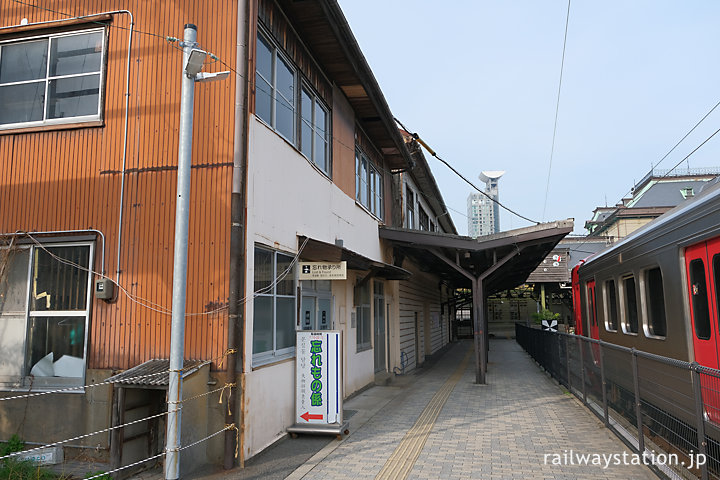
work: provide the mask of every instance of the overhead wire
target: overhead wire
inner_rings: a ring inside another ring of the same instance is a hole
[[[310,239],[306,237],[286,269],[282,272],[268,285],[239,300],[240,305],[246,303],[251,297],[254,298],[270,291],[290,273],[297,262],[309,240]],[[16,232],[17,235],[26,236],[38,247],[54,259],[59,262],[89,273],[98,277],[113,280],[107,276],[90,268],[60,257],[52,252],[43,244],[31,234],[26,232]],[[123,286],[113,281],[120,291],[131,301],[149,310],[165,315],[172,315],[172,309],[150,301],[131,293]],[[190,313],[186,313],[184,317],[203,316],[212,315],[227,310],[230,305],[225,305],[216,309],[204,312]]]
[[[698,150],[703,146],[710,140],[718,133],[720,132],[720,129],[718,129],[687,155],[672,167],[662,178],[665,178],[681,164],[685,161]]]
[[[500,207],[512,214],[531,223],[539,224],[542,223],[531,219],[513,210],[503,204],[498,200],[489,195],[478,187],[464,176],[448,162],[442,158],[425,142],[420,138],[419,134],[411,132],[401,121],[396,118],[393,119],[419,143],[425,148],[428,153],[442,163],[466,183]]]
[[[651,164],[651,172],[671,154],[692,132],[696,130],[698,126],[704,122],[720,105],[720,101],[718,101],[709,111],[705,113],[685,135],[678,141],[674,145],[663,157],[654,164]],[[665,178],[687,158],[685,158],[660,178]],[[634,185],[620,198],[625,198],[633,192],[635,185]]]
[[[208,57],[213,61],[207,61],[203,64],[219,63],[240,78],[244,79],[251,84],[252,88],[259,90],[269,95],[273,94],[262,86],[256,83],[253,78],[246,77],[237,71],[236,69],[213,53],[208,53]],[[71,18],[79,19],[85,17],[90,17],[93,15],[75,15],[20,0],[12,0],[16,3],[44,10]],[[166,35],[135,29],[134,32],[162,39],[169,43],[174,48],[181,51],[183,49],[173,44],[181,41],[178,38],[170,35]],[[347,144],[340,138],[331,134],[328,139],[348,150],[354,152],[356,151],[356,146]],[[117,25],[96,21],[96,24],[119,30],[129,30],[128,28]],[[281,107],[290,110],[295,110],[284,102],[277,102]],[[448,208],[459,214],[467,217],[467,215],[459,211],[448,206]],[[533,223],[539,223],[522,216],[520,217]]]
[[[716,130],[708,137],[678,162],[661,178],[667,177],[672,171],[689,158],[716,135],[720,132],[720,128]],[[577,244],[577,248],[593,240],[598,238],[597,236],[585,235],[584,240]],[[691,131],[695,129],[699,124],[720,104],[720,101],[712,110],[705,115],[701,121],[696,124]],[[686,135],[683,139],[687,137]]]
[[[558,89],[557,95],[552,142],[547,179],[545,197],[543,208],[542,220],[544,221],[545,217],[550,185],[552,166],[554,154],[558,121],[563,75],[567,41],[571,0],[568,0],[563,46]]]

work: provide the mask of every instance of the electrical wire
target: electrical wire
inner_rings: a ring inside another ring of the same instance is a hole
[[[542,219],[544,222],[548,198],[552,167],[555,145],[557,129],[562,83],[564,68],[569,20],[571,0],[568,0],[565,29],[562,53],[559,82],[557,95],[555,115],[553,132],[551,149],[547,180],[545,198],[543,208]]]
[[[720,101],[718,101],[681,139],[659,160],[655,164],[651,164],[651,172],[671,154],[692,132],[696,130],[698,126],[710,116],[720,105]],[[686,159],[683,159],[672,169],[660,178],[665,178]],[[635,187],[635,185],[621,197],[622,198],[626,197],[632,193]]]
[[[713,133],[705,140],[682,159],[671,168],[662,178],[665,178],[681,164],[685,161],[698,150],[703,146],[718,133],[720,132],[720,128]]]
[[[219,63],[238,77],[243,79],[250,83],[251,87],[264,93],[272,97],[272,92],[257,84],[253,78],[249,78],[241,74],[234,68],[222,59],[211,53],[207,55],[212,59],[204,64]],[[174,43],[180,42],[180,39],[169,35],[164,35],[135,29],[134,32],[162,39],[168,42],[174,48],[182,52],[182,48],[176,46]],[[68,17],[77,19],[92,15],[75,16],[58,10],[52,9],[20,0],[12,0],[16,3],[36,8]],[[327,140],[334,142],[349,151],[356,152],[356,146],[347,145],[339,138],[331,134]],[[129,30],[128,28],[117,25],[109,25],[106,23],[97,21],[96,24],[120,30]],[[293,111],[295,109],[284,102],[279,102],[280,107]],[[458,210],[446,207],[466,217],[468,216]],[[525,219],[534,223],[538,223],[526,218]]]
[[[243,298],[238,301],[240,305],[246,303],[250,298],[254,298],[270,291],[291,272],[298,260],[310,238],[305,238],[291,262],[286,269],[282,272],[267,286],[262,288]],[[128,299],[142,307],[163,315],[172,315],[172,309],[132,294],[124,287],[113,281],[118,288]],[[28,236],[37,246],[54,259],[59,262],[89,273],[98,277],[112,280],[108,276],[58,256],[46,248],[40,241],[30,234],[26,232],[16,232],[17,235]],[[225,305],[216,309],[205,312],[191,313],[186,313],[184,317],[203,316],[212,315],[227,310],[230,305]]]
[[[397,123],[427,150],[428,153],[446,166],[454,173],[465,182],[477,191],[502,208],[512,214],[531,223],[540,224],[541,222],[526,217],[504,205],[498,200],[489,195],[474,184],[465,177],[447,161],[438,156],[436,152],[431,148],[421,139],[417,133],[410,133],[411,131],[400,121],[396,117],[394,119]]]
[[[265,89],[263,85],[259,85],[252,79],[242,75],[237,70],[217,56],[211,53],[207,54],[212,60],[212,62],[206,61],[205,64],[215,63],[219,63],[240,78],[244,79],[249,82],[254,89],[258,90],[272,97],[272,92]],[[16,3],[44,10],[71,18],[82,18],[85,16],[76,16],[68,13],[34,4],[20,0],[12,0]],[[181,51],[183,49],[172,44],[181,41],[177,38],[172,36],[159,34],[135,29],[137,33],[162,39],[166,41],[175,48]],[[356,146],[350,146],[334,135],[330,135],[328,140],[352,152],[356,152]],[[128,28],[117,25],[111,25],[101,22],[93,22],[101,25],[122,30],[129,30]],[[501,207],[518,216],[532,223],[539,223],[516,213],[501,204]],[[148,302],[151,306],[146,308],[152,308],[153,303],[136,296],[134,298],[125,291],[131,301],[138,300]],[[279,102],[280,107],[293,111],[295,109],[284,102]],[[225,309],[221,308],[211,312],[205,312],[197,314],[188,314],[187,316],[211,314]],[[446,205],[446,208],[467,218],[467,215]],[[471,184],[479,192],[487,196],[483,191]],[[169,312],[170,310],[158,305],[154,305],[161,309],[165,309]],[[424,192],[420,192],[424,196],[428,198]],[[495,200],[488,196],[493,202]],[[444,161],[436,156],[440,161]],[[461,176],[466,182],[468,181]],[[454,169],[448,165],[449,168]]]
[[[83,19],[83,18],[95,16],[94,14],[84,15],[75,15],[28,2],[20,0],[11,0],[16,3],[64,16],[71,20],[76,19]],[[165,40],[172,37],[165,35],[133,29],[134,33],[136,33],[159,38]],[[124,30],[129,31],[129,28],[100,21],[92,21],[91,23],[120,30]]]

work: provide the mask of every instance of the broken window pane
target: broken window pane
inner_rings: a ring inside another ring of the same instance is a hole
[[[29,360],[27,373],[36,377],[49,376],[74,377],[82,377],[84,373],[84,360],[85,316],[77,316],[75,317],[31,317],[28,333],[28,356]]]

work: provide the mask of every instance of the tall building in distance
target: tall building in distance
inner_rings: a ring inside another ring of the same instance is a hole
[[[499,206],[497,203],[499,196],[498,185],[500,177],[506,172],[503,171],[483,171],[479,177],[481,181],[485,183],[485,195],[478,193],[471,193],[468,197],[467,203],[468,227],[468,235],[473,238],[485,235],[489,235],[500,231],[499,216]]]

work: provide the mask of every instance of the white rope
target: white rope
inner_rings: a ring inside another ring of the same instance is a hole
[[[156,455],[136,462],[107,472],[102,472],[90,477],[84,477],[84,480],[90,480],[106,476],[119,471],[127,469],[158,458],[164,456],[165,452]]]
[[[158,414],[133,421],[113,427],[111,427],[87,434],[41,446],[26,450],[11,453],[4,456],[0,456],[0,460],[13,457],[40,450],[46,448],[53,447],[99,434],[108,432],[118,428],[122,428],[149,420],[167,415],[167,411],[162,413]]]
[[[32,240],[35,244],[58,262],[68,265],[87,272],[98,277],[111,280],[126,297],[132,302],[142,307],[160,314],[170,316],[172,315],[172,309],[135,295],[109,277],[105,275],[71,261],[59,257],[48,250],[42,243],[27,232],[18,231],[16,234],[26,236]],[[254,298],[271,290],[291,272],[310,238],[306,238],[289,265],[271,284],[256,291],[251,296],[247,296],[238,301],[239,305],[247,302],[249,298]],[[203,316],[207,316],[219,313],[229,308],[229,304],[206,312],[186,313],[184,317]]]

